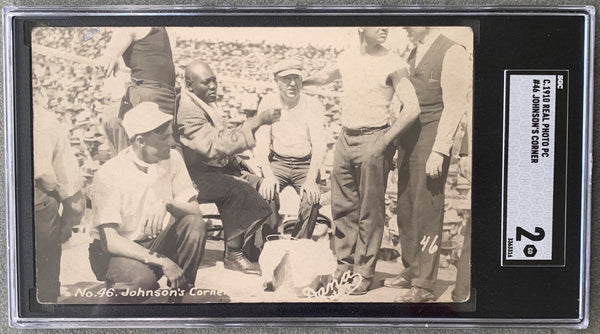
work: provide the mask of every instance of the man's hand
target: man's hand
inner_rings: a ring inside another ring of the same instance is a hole
[[[143,238],[155,238],[162,230],[162,226],[164,218],[167,212],[166,209],[166,202],[160,201],[154,204],[149,206],[145,208],[142,219],[142,223],[144,224],[143,234]]]
[[[281,114],[281,108],[270,108],[272,109],[267,109],[262,111],[258,116],[259,123],[262,125],[268,125],[276,122],[280,120]]]
[[[320,189],[317,183],[316,182],[307,180],[303,185],[301,189],[301,193],[302,197],[307,196],[308,203],[311,205],[317,204],[319,203],[320,195]]]
[[[63,209],[61,220],[61,243],[66,242],[71,236],[73,227],[80,224],[82,218],[86,207],[86,201],[85,196],[82,191],[78,191],[77,193],[70,197],[62,201]]]
[[[169,284],[172,289],[176,289],[183,286],[185,282],[184,280],[183,271],[177,264],[170,259],[165,257],[160,257],[160,265],[164,274],[167,278]]]
[[[116,74],[119,70],[119,57],[114,57],[108,56],[103,59],[102,58],[102,63],[101,65],[104,72],[105,77],[107,78],[111,76],[116,76]]]
[[[471,158],[468,156],[464,156],[459,159],[459,171],[460,175],[461,175],[469,180],[471,180]]]
[[[267,177],[262,180],[262,181],[259,187],[259,192],[261,196],[265,199],[270,201],[274,199],[276,193],[279,193],[279,183],[275,177]]]
[[[425,165],[427,177],[428,176],[434,179],[441,177],[442,173],[444,159],[444,155],[440,153],[432,151]]]
[[[384,135],[381,135],[381,137],[374,141],[372,146],[371,149],[371,156],[375,158],[375,157],[379,157],[383,156],[388,146],[388,144],[385,140]]]

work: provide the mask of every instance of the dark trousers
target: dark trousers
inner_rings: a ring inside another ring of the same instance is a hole
[[[400,137],[400,145],[398,149],[399,168],[398,173],[398,199],[397,214],[403,264],[405,268],[400,274],[414,286],[431,290],[436,280],[439,266],[439,248],[441,244],[444,212],[444,192],[449,164],[449,159],[445,157],[441,176],[435,179],[430,178],[426,174],[425,166],[431,152],[437,132],[438,121],[423,124],[417,121]]]
[[[140,81],[132,80],[126,91],[122,99],[118,116],[107,117],[103,119],[103,125],[107,140],[114,156],[129,145],[128,137],[121,123],[123,117],[127,111],[143,102],[153,102],[157,104],[161,111],[172,115],[175,113],[177,97],[174,89],[158,82]]]
[[[245,236],[245,241],[249,240],[255,232],[262,229],[264,224],[268,225],[272,231],[276,231],[277,219],[267,219],[278,212],[276,207],[262,198],[257,190],[260,177],[247,175],[243,177],[241,173],[237,176],[216,172],[191,172],[192,178],[197,185],[198,193],[197,199],[201,203],[215,203],[221,216],[226,240],[230,240],[242,234]],[[263,237],[255,238],[254,245],[258,248],[262,247]]]
[[[319,208],[319,204],[309,205],[308,198],[301,193],[303,184],[305,183],[310,164],[310,158],[305,159],[289,158],[273,155],[270,165],[274,175],[277,179],[281,189],[291,185],[301,197],[297,223],[294,232],[294,237],[303,238],[310,238],[312,234],[317,217]]]
[[[455,288],[452,293],[452,297],[453,301],[467,301],[470,295],[471,277],[471,218],[469,216],[463,229],[464,238],[462,250],[460,257],[456,265],[457,272]]]
[[[61,250],[61,218],[58,212],[59,208],[59,203],[58,196],[35,187],[35,243],[36,265],[36,279],[37,297],[39,302],[46,302],[55,303],[60,293],[60,284],[59,280],[60,272]]]
[[[345,271],[350,270],[370,279],[374,274],[378,252],[381,245],[385,220],[385,195],[388,175],[394,151],[390,146],[382,156],[372,156],[373,144],[382,139],[386,130],[382,129],[368,134],[353,136],[348,135],[344,132],[341,133],[335,148],[331,187],[332,205],[332,213],[336,228],[334,242],[338,265],[338,270]]]
[[[188,215],[170,225],[164,230],[155,239],[138,243],[148,249],[171,259],[183,270],[187,287],[192,287],[195,282],[197,271],[204,253],[206,238],[206,222],[198,215]],[[114,256],[104,251],[99,240],[95,240],[89,247],[89,258],[92,269],[98,279],[105,281],[108,288],[114,288],[115,292],[146,290],[155,290],[159,288],[158,280],[164,275],[161,268],[138,261],[130,258]],[[145,297],[122,297],[118,295],[111,298],[115,301],[131,301],[148,299]]]

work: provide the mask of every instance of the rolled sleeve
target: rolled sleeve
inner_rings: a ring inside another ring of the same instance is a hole
[[[179,152],[175,150],[171,150],[171,180],[173,193],[173,197],[174,201],[179,202],[189,202],[193,198],[197,196],[197,192],[194,187],[183,159]]]

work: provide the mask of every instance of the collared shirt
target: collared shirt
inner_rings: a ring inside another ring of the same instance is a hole
[[[396,54],[389,52],[383,56],[373,56],[366,54],[361,54],[358,49],[349,49],[338,56],[338,67],[342,77],[343,87],[342,111],[341,120],[342,125],[348,128],[354,129],[366,127],[379,127],[388,124],[390,120],[390,105],[394,92],[394,87],[386,84],[390,74],[403,69],[408,71],[409,66]]]
[[[280,120],[270,125],[262,126],[257,132],[256,137],[257,143],[256,150],[263,149],[270,149],[277,154],[284,157],[303,158],[311,155],[314,145],[324,145],[324,127],[322,119],[324,112],[324,108],[321,102],[317,98],[300,93],[298,104],[292,108],[285,108],[278,93],[274,93],[265,96],[261,101],[258,109],[258,113],[271,108],[282,108]]]
[[[472,64],[465,49],[460,45],[456,44],[448,49],[444,57],[440,82],[442,89],[444,108],[439,124],[435,142],[433,147],[433,151],[449,156],[452,147],[454,142],[454,136],[459,123],[461,119],[467,112],[471,110],[471,106],[468,101],[468,93],[471,86],[472,78]],[[433,43],[440,35],[440,31],[433,29],[417,46],[415,67],[418,65]]]
[[[53,191],[57,192],[61,200],[66,199],[76,194],[83,186],[83,179],[79,169],[79,165],[77,160],[71,149],[67,134],[64,128],[58,121],[55,116],[46,110],[36,106],[36,109],[33,115],[34,131],[34,178],[36,185],[49,192]]]
[[[122,236],[133,241],[142,239],[144,223],[142,220],[144,213],[148,208],[158,205],[165,205],[166,201],[188,202],[192,198],[197,195],[181,155],[175,150],[170,150],[170,158],[154,164],[148,164],[138,160],[131,146],[121,152],[114,158],[106,162],[95,174],[92,190],[93,212],[93,226],[97,227],[106,224],[118,224],[118,233]],[[175,219],[167,212],[163,220],[163,228]],[[97,230],[92,230],[92,237],[99,238]]]

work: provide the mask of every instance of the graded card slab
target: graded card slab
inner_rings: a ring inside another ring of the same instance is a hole
[[[568,71],[511,71],[506,71],[506,87],[505,116],[507,120],[505,131],[506,140],[505,155],[505,208],[503,265],[565,265],[564,251],[565,247],[564,231],[566,222],[564,218],[564,181],[566,146],[564,141],[568,107],[569,78]]]
[[[4,8],[5,102],[9,302],[10,325],[17,327],[196,327],[220,325],[241,325],[459,327],[464,326],[586,327],[588,314],[592,58],[594,9],[590,7],[468,8],[335,7],[329,8],[146,8]]]

